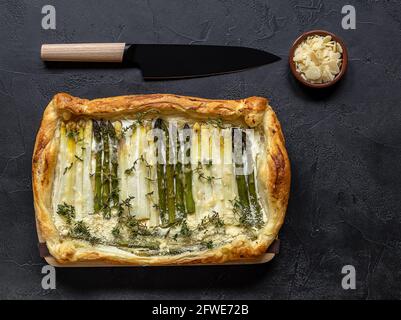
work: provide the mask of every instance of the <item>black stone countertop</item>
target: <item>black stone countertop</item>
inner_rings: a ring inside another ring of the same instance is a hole
[[[0,297],[9,299],[20,298],[115,298],[120,299],[201,298],[205,299],[240,298],[273,299],[322,298],[362,299],[401,298],[401,7],[399,0],[378,1],[266,0],[242,1],[185,0],[90,1],[49,1],[56,9],[56,30],[42,30],[41,25],[41,9],[48,1],[10,0],[0,3]],[[31,185],[31,158],[35,136],[45,106],[55,93],[62,91],[86,98],[141,93],[170,93],[228,99],[258,95],[268,97],[282,124],[292,165],[292,187],[287,217],[281,232],[281,253],[270,263],[264,265],[219,267],[57,269],[57,290],[44,290],[41,286],[43,260],[38,256]],[[199,79],[145,83],[137,69],[46,69],[38,57],[41,43],[86,42],[131,42],[242,45],[268,50],[281,56],[281,62],[240,73]],[[287,56],[291,43],[301,32],[318,28],[330,30],[342,37],[349,48],[350,61],[347,75],[334,90],[314,92],[306,90],[296,83],[289,70]],[[356,7],[357,30],[343,30],[341,26],[341,7],[350,3]],[[350,264],[356,268],[356,290],[344,290],[341,285],[342,267]]]

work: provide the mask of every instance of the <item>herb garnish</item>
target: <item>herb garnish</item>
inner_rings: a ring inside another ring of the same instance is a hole
[[[116,225],[112,230],[112,236],[113,234],[114,238],[119,239],[121,238],[121,233],[120,229],[118,225]]]
[[[131,129],[133,130],[137,128],[137,126],[141,126],[144,125],[145,116],[150,113],[158,113],[158,111],[156,110],[149,110],[151,111],[146,111],[137,113],[137,116],[135,120],[133,120],[133,123],[127,127],[124,127],[121,132],[122,137],[129,129]]]
[[[149,166],[146,160],[142,154],[140,157],[135,160],[132,166],[132,167],[129,168],[125,170],[125,174],[129,175],[133,173],[135,170],[136,172],[136,165],[137,165],[139,161],[144,162],[147,167]]]
[[[96,237],[92,236],[87,225],[82,221],[77,221],[74,225],[69,234],[71,237],[87,241],[91,243],[93,245],[100,242],[100,239]]]
[[[62,204],[58,205],[57,210],[57,214],[61,216],[65,219],[67,224],[70,224],[73,218],[74,220],[75,216],[75,210],[74,206],[68,204],[64,202]]]
[[[124,211],[125,207],[127,209],[129,214],[130,214],[130,209],[132,208],[131,201],[132,200],[135,198],[134,196],[130,196],[126,199],[121,201],[118,206],[117,209],[118,216],[121,217],[123,216]]]
[[[200,164],[198,164],[197,168],[194,169],[194,172],[199,175],[198,176],[199,180],[203,180],[211,184],[212,184],[214,180],[219,180],[222,178],[217,178],[213,176],[209,176],[204,173],[202,169],[202,165]]]
[[[111,218],[111,209],[108,205],[104,205],[104,207],[102,209],[103,218],[108,220],[109,219]]]
[[[214,245],[212,240],[207,240],[209,241],[203,241],[202,240],[201,245],[207,248],[208,249],[213,249]]]
[[[145,224],[136,219],[135,216],[129,216],[124,219],[119,223],[123,223],[127,228],[131,237],[131,238],[135,238],[138,236],[147,236],[151,235],[151,233]]]
[[[181,224],[181,226],[180,235],[186,238],[189,238],[192,234],[192,232],[188,226],[186,220],[183,220]]]
[[[67,171],[71,169],[74,163],[75,162],[71,162],[68,166],[64,168],[63,176],[64,175],[68,172]]]
[[[249,207],[242,204],[238,198],[237,197],[233,199],[235,200],[231,200],[231,202],[233,206],[233,211],[234,215],[238,217],[238,220],[240,224],[247,228],[251,227],[255,224],[254,223],[251,212]]]
[[[211,215],[204,217],[196,228],[200,231],[207,230],[210,225],[214,226],[216,229],[220,229],[224,227],[224,220],[220,218],[219,214],[218,212],[213,210]]]
[[[75,139],[78,135],[78,131],[75,129],[71,129],[73,130],[69,130],[66,135],[68,137],[66,138],[71,138]]]

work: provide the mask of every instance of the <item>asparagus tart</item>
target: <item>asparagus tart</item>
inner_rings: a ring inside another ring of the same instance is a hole
[[[266,98],[255,97],[239,100],[213,100],[165,94],[136,95],[87,100],[60,93],[55,96],[46,108],[36,140],[32,166],[34,201],[39,234],[58,263],[95,262],[131,265],[163,265],[170,264],[219,263],[260,256],[276,238],[284,218],[289,195],[290,177],[290,166],[280,125]]]

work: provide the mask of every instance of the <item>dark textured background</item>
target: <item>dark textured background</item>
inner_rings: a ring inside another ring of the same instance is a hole
[[[122,298],[152,299],[171,298],[259,298],[334,298],[357,299],[401,298],[401,16],[401,3],[397,0],[322,1],[318,0],[228,0],[214,1],[210,0],[64,1],[0,1],[0,298],[22,298]],[[165,92],[214,98],[239,98],[254,95],[268,96],[281,121],[292,165],[292,188],[287,218],[280,234],[282,241],[281,253],[269,264],[256,266],[98,269],[57,269],[57,290],[44,291],[41,286],[43,260],[38,256],[31,185],[31,158],[35,136],[44,108],[53,95],[60,91],[87,98],[125,94]],[[272,51],[283,58],[280,62],[240,73],[200,79],[145,83],[136,69],[46,69],[39,59],[39,49],[42,42],[136,42],[244,45]],[[301,32],[316,28],[326,29],[342,36],[349,49],[350,63],[347,75],[335,89],[323,92],[310,92],[299,86],[288,70],[287,55],[291,43]],[[57,30],[41,30],[41,9],[44,4],[54,4],[57,12]],[[357,30],[341,29],[341,7],[346,4],[354,4],[357,12]],[[345,291],[341,286],[341,268],[348,263],[354,265],[357,273],[357,289]]]

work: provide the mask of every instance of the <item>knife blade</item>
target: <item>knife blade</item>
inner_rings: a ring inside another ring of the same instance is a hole
[[[144,79],[148,80],[188,78],[215,75],[235,72],[279,61],[280,57],[262,50],[247,47],[229,46],[199,45],[155,44],[98,43],[89,44],[43,44],[41,50],[41,58],[45,61],[103,62],[109,62],[120,63],[141,69]]]

